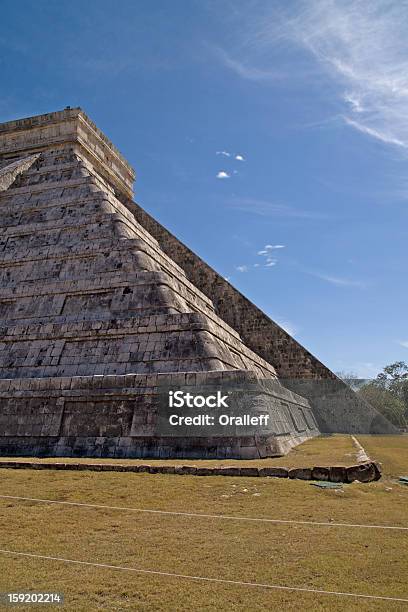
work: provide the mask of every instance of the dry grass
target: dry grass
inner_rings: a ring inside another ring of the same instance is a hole
[[[357,438],[371,457],[380,463],[385,477],[395,477],[408,475],[408,435],[371,436],[367,435],[359,435]]]
[[[249,522],[149,514],[132,511],[89,508],[0,499],[1,548],[102,563],[201,576],[396,597],[407,597],[406,570],[408,559],[408,532],[354,528]],[[407,526],[408,489],[390,479],[407,464],[407,437],[360,437],[359,440],[374,458],[382,461],[386,477],[377,483],[344,485],[343,492],[317,489],[306,482],[276,479],[150,475],[141,473],[115,473],[0,470],[0,494],[140,508],[240,516]],[[200,610],[211,611],[286,610],[403,610],[405,604],[303,593],[276,591],[244,586],[197,582],[169,577],[137,574],[108,569],[69,565],[56,561],[22,558],[0,554],[0,590],[51,590],[65,593],[66,603],[63,609],[77,612],[99,610],[168,611]],[[337,453],[355,452],[347,436],[307,441],[289,460],[310,464],[322,463],[323,455],[330,459],[323,441],[333,441]]]

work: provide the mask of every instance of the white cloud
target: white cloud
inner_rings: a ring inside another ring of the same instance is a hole
[[[267,217],[273,216],[288,217],[307,219],[327,219],[329,215],[323,213],[299,209],[286,205],[270,201],[251,198],[236,198],[229,203],[229,207],[238,210],[260,216]]]
[[[239,20],[241,46],[228,51],[221,49],[213,49],[221,63],[242,78],[262,82],[293,77],[293,63],[279,73],[271,68],[276,65],[276,53],[286,49],[291,53],[297,48],[308,50],[312,63],[305,70],[322,69],[331,81],[337,85],[337,91],[332,87],[320,87],[328,95],[337,96],[343,108],[340,115],[348,126],[368,136],[384,143],[402,148],[408,148],[408,47],[407,24],[408,4],[406,0],[299,0],[285,3],[258,3],[259,10],[254,11],[249,3],[250,8],[242,11],[235,10],[235,18]],[[304,59],[299,56],[297,65]]]
[[[239,76],[245,79],[255,81],[269,81],[283,78],[282,74],[273,70],[263,69],[239,60],[238,58],[233,57],[223,49],[218,47],[213,47],[212,51],[214,52],[223,65]]]
[[[406,31],[408,3],[404,0],[391,1],[387,0],[340,0],[303,0],[300,5],[303,9],[293,18],[287,21],[287,36],[307,48],[327,71],[331,78],[339,84],[342,90],[341,97],[346,110],[344,120],[350,126],[380,141],[401,147],[408,147],[408,37]]]
[[[236,155],[235,156],[235,160],[241,161],[245,161],[245,159],[242,155],[238,154]]]
[[[265,266],[268,267],[270,267],[276,265],[278,260],[270,256],[267,256],[266,258],[266,262]]]
[[[271,255],[271,251],[275,249],[285,248],[284,247],[284,245],[272,245],[268,244],[266,245],[265,245],[264,249],[257,252],[257,255],[265,257],[265,262],[264,267],[271,267],[275,266],[278,262],[278,260],[277,259],[272,257]]]
[[[363,133],[373,137],[385,143],[403,147],[407,146],[403,141],[399,139],[383,133],[373,128],[371,128],[347,117],[344,117],[344,122],[353,127],[359,131]]]
[[[408,340],[404,340],[406,341],[399,341],[399,344],[404,347],[407,348],[408,348]]]
[[[365,288],[367,284],[362,281],[354,280],[346,278],[315,272],[309,272],[309,274],[336,286],[351,287]]]
[[[230,155],[232,154],[224,150],[222,151],[218,151],[217,150],[216,155],[222,155],[228,157],[232,156]]]
[[[216,178],[221,179],[225,179],[230,178],[230,174],[224,171],[219,171],[216,176]]]
[[[345,93],[344,96],[344,101],[348,103],[353,111],[357,113],[364,112],[365,108],[361,105],[361,100],[355,97],[353,93]]]
[[[236,266],[236,270],[240,272],[247,272],[251,268],[271,268],[277,265],[278,260],[271,256],[271,245],[266,245],[269,249],[262,250],[257,253],[260,256],[264,257],[264,260],[260,263],[254,263],[250,265],[246,265]]]

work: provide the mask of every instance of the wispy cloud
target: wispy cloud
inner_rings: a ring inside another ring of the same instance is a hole
[[[397,0],[393,2],[386,0],[302,0],[298,14],[290,16],[284,27],[288,38],[308,49],[322,66],[327,70],[328,75],[340,85],[341,98],[345,108],[344,119],[346,124],[369,136],[386,143],[408,148],[408,38],[406,30],[408,5],[406,0]]]
[[[258,262],[254,263],[237,266],[236,269],[239,272],[247,272],[255,268],[271,268],[277,265],[278,261],[276,258],[271,255],[272,251],[276,249],[284,248],[284,245],[273,245],[267,244],[263,249],[257,252],[257,255],[262,257],[261,263]]]
[[[327,274],[318,272],[309,271],[308,274],[334,285],[344,287],[357,287],[362,289],[367,287],[367,283],[359,280],[355,280],[351,279]]]
[[[230,178],[230,174],[224,171],[219,171],[216,176],[217,179],[226,179]]]
[[[390,135],[368,126],[358,122],[348,117],[344,117],[345,123],[351,126],[361,132],[365,134],[375,138],[387,144],[391,144],[403,147],[408,145],[403,141]]]
[[[319,0],[307,4],[303,16],[307,23],[299,21],[296,36],[299,41],[309,48],[318,60],[326,64],[332,77],[338,80],[344,89],[342,95],[344,103],[348,106],[348,113],[345,117],[346,123],[368,135],[390,144],[408,148],[408,39],[406,31],[408,5],[406,0],[398,0],[394,2],[387,0],[345,0],[341,2],[330,0]]]
[[[299,209],[291,206],[270,201],[251,198],[237,198],[228,203],[228,207],[238,210],[256,215],[267,217],[273,216],[290,217],[308,219],[327,219],[328,215],[321,213],[308,210]]]
[[[408,348],[408,340],[401,340],[403,341],[399,341],[398,343],[405,348]]]
[[[276,52],[284,47],[290,51],[305,50],[309,53],[309,70],[318,69],[337,85],[336,89],[326,88],[330,96],[337,90],[338,99],[343,107],[338,116],[348,126],[368,136],[384,143],[402,148],[408,148],[408,47],[407,24],[408,0],[294,0],[281,6],[267,6],[259,4],[259,10],[254,11],[252,5],[249,10],[241,11],[239,27],[241,46],[226,50],[218,48],[213,49],[221,63],[242,78],[262,82],[293,78],[293,67],[279,63],[279,71],[270,67],[276,65]],[[296,65],[304,61],[305,57],[298,57]]]
[[[264,257],[264,262],[263,266],[269,268],[274,266],[278,263],[277,259],[271,256],[271,252],[276,249],[286,248],[284,245],[274,245],[268,244],[263,247],[263,249],[257,252],[258,256]],[[260,264],[255,264],[256,268]]]
[[[216,151],[216,155],[220,155],[228,157],[232,156],[231,155],[231,153],[227,151],[223,150],[221,151]]]
[[[248,63],[239,58],[234,57],[225,50],[219,47],[212,47],[213,52],[224,65],[226,67],[242,78],[253,81],[269,81],[283,78],[282,77],[282,73],[274,70],[264,69]]]

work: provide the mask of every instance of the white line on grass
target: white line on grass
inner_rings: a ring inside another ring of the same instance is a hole
[[[164,515],[182,516],[189,517],[218,519],[267,523],[309,525],[318,526],[341,527],[376,529],[408,531],[408,527],[380,525],[371,525],[329,522],[320,522],[284,519],[276,519],[257,517],[248,517],[212,514],[192,513],[151,509],[146,509],[127,507],[123,507],[95,504],[45,499],[5,495],[0,495],[0,499],[5,499],[29,501],[41,503],[57,504],[73,506],[136,512]]]
[[[150,570],[107,564],[83,561],[51,556],[0,549],[0,553],[4,554],[34,558],[38,559],[51,560],[74,564],[133,572],[143,574],[148,574],[199,581],[255,587],[268,589],[310,593],[319,594],[341,596],[377,600],[382,600],[404,602],[408,602],[408,598],[402,598],[361,594],[346,592],[341,592],[322,590],[303,587],[297,587],[250,582],[207,577],[181,574],[169,572],[164,572],[156,570]]]
[[[358,452],[357,453],[357,461],[362,462],[366,462],[371,461],[370,457],[369,456],[364,448],[359,441],[355,436],[351,436],[352,440],[356,447]]]

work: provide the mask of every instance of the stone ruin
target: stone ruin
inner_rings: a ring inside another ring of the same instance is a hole
[[[136,204],[132,201],[134,172],[119,151],[79,108],[61,111],[0,124],[0,455],[144,457],[251,458],[281,455],[336,422],[336,408],[325,409],[331,402],[298,394],[291,380],[337,380],[333,374],[290,336]],[[157,426],[160,414],[159,391],[164,388],[196,389],[207,386],[238,385],[248,390],[254,409],[270,413],[272,428],[266,435],[195,437],[162,436]],[[347,418],[347,427],[357,431],[362,414],[357,418]],[[354,404],[348,389],[348,406]]]

